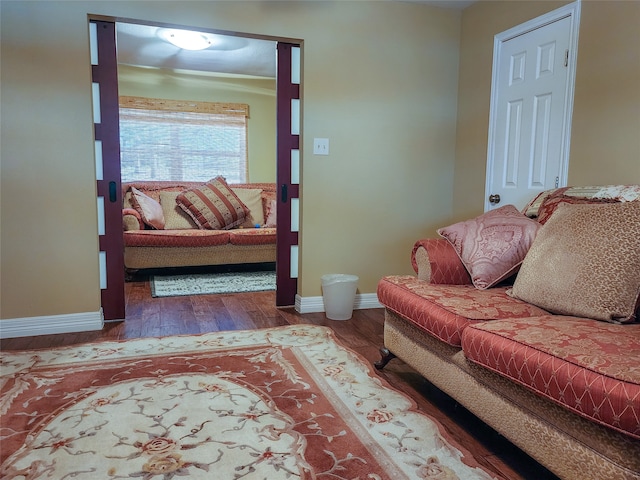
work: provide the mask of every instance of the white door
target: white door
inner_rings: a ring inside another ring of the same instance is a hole
[[[551,17],[547,15],[497,36],[494,53],[492,96],[486,187],[485,210],[512,203],[521,209],[538,193],[547,189],[566,185],[570,134],[570,123],[573,100],[573,81],[574,77],[577,39],[577,20],[575,15],[556,10]]]

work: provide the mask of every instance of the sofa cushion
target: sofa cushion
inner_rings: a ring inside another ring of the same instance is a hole
[[[264,225],[264,215],[262,193],[262,189],[238,188],[232,188],[233,192],[237,195],[241,202],[245,204],[249,210],[249,213],[246,218],[244,223],[240,225],[246,228]]]
[[[124,232],[124,243],[125,247],[203,247],[225,245],[229,243],[229,232],[222,230],[201,230],[197,229],[187,230],[168,230],[148,230],[130,231]]]
[[[537,222],[526,217],[514,205],[506,205],[472,219],[439,229],[438,233],[450,242],[471,276],[473,284],[478,288],[483,289],[489,288],[516,273],[535,237],[540,226]]]
[[[387,308],[408,320],[416,326],[453,346],[460,346],[462,331],[471,323],[502,318],[515,318],[537,316],[548,313],[541,309],[506,295],[506,288],[500,287],[480,291],[472,285],[434,285],[418,279],[414,276],[386,276],[379,282],[377,291],[379,301]]]
[[[178,205],[176,201],[177,196],[182,192],[179,191],[160,191],[159,194],[160,202],[165,220],[165,229],[169,230],[198,229],[198,227],[191,217],[181,208]]]
[[[245,228],[243,229],[235,229],[229,231],[229,242],[233,245],[265,245],[276,244],[276,228]]]
[[[462,348],[468,359],[518,383],[582,416],[640,439],[640,331],[640,324],[626,325],[614,325],[590,319],[565,316],[547,315],[535,318],[502,320],[471,325],[462,333]]]
[[[543,308],[553,313],[591,318],[613,322],[629,322],[635,319],[637,304],[640,292],[640,200],[631,202],[599,205],[581,205],[561,204],[540,231],[523,263],[513,287],[513,296]]]
[[[230,188],[222,177],[216,177],[200,187],[187,190],[176,196],[176,202],[195,222],[201,229],[230,229],[242,224],[249,213],[249,209]]]
[[[131,194],[130,199],[131,204],[135,210],[139,213],[144,223],[155,229],[163,229],[165,226],[165,221],[162,208],[158,202],[141,191],[132,186],[130,189]]]

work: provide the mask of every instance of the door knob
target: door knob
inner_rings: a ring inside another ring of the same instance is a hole
[[[489,202],[492,204],[497,204],[499,203],[501,199],[499,194],[493,194],[489,196]]]

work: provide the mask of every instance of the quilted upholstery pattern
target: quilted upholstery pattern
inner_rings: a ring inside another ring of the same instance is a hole
[[[487,290],[478,290],[472,285],[434,285],[411,276],[387,276],[378,283],[378,299],[387,308],[450,345],[460,346],[462,332],[469,324],[500,318],[519,318],[543,315],[548,313],[539,308],[506,295],[506,288],[494,288]]]
[[[462,348],[467,358],[522,385],[580,415],[634,437],[640,439],[640,324],[618,325],[577,317],[546,315],[535,318],[502,320],[469,326],[462,334]]]
[[[199,247],[223,245],[229,243],[229,232],[220,230],[137,230],[124,232],[124,243],[125,247],[148,247],[152,246],[157,247]]]
[[[414,245],[411,255],[412,266],[421,279],[428,281],[435,284],[458,284],[463,285],[471,283],[471,278],[464,265],[452,245],[445,239],[440,238],[436,239],[424,239],[417,241]],[[422,261],[419,260],[421,256],[427,257]],[[420,267],[418,263],[423,263]]]
[[[276,228],[248,228],[246,229],[229,230],[229,240],[232,245],[259,245],[276,244]]]

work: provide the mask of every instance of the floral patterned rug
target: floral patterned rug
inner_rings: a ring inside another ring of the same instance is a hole
[[[195,274],[155,276],[151,280],[152,297],[184,296],[189,295],[234,293],[276,290],[276,271],[258,271],[256,272],[235,272],[208,274]]]
[[[1,353],[0,440],[0,479],[119,479],[168,480],[186,477],[197,479],[373,479],[492,479],[468,454],[445,438],[442,428],[434,420],[416,411],[411,400],[388,387],[358,355],[336,343],[330,328],[302,325],[250,331],[240,331],[99,343],[37,351]]]

